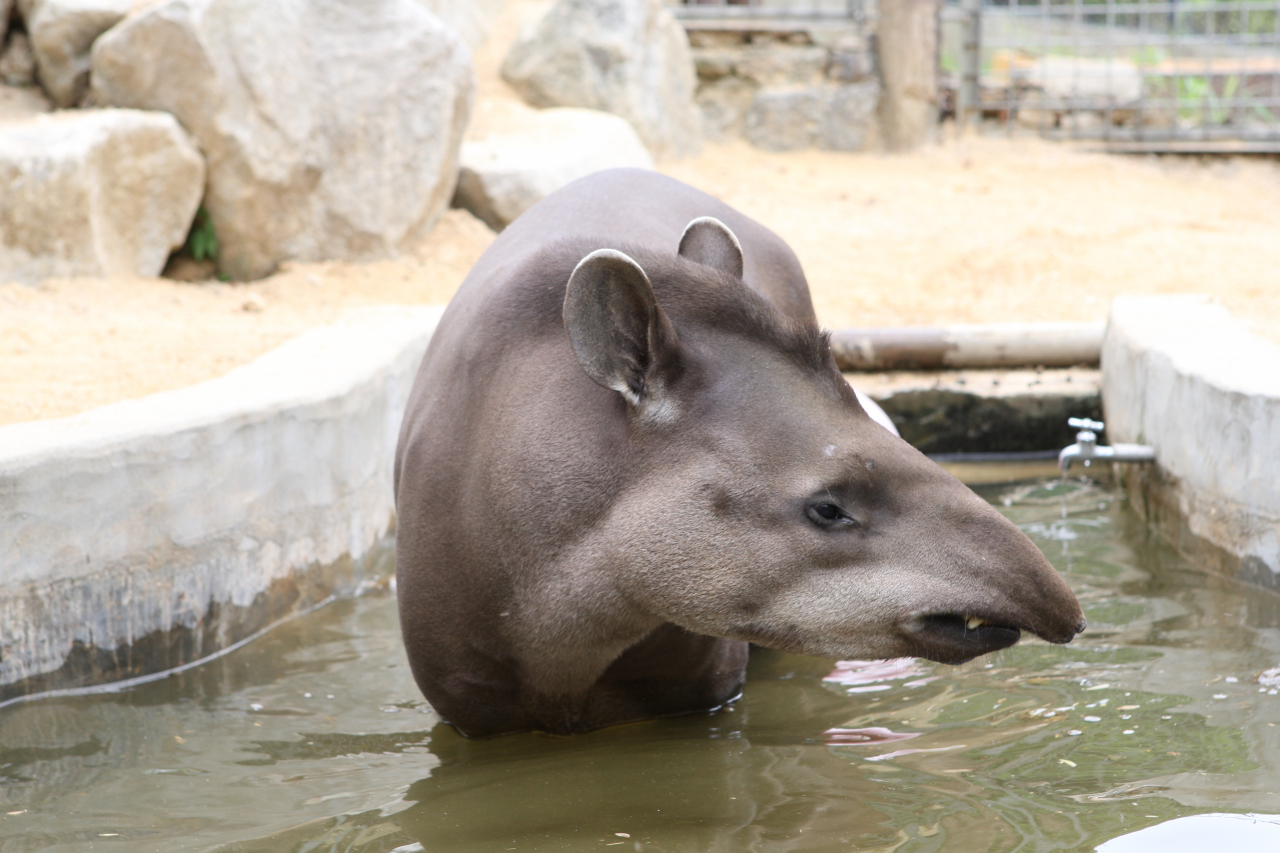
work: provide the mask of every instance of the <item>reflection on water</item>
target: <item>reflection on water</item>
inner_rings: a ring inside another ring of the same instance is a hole
[[[0,710],[0,853],[41,850],[412,851],[590,850],[707,851],[1024,851],[1169,849],[1144,844],[1169,821],[1203,814],[1280,813],[1280,697],[1266,672],[1280,667],[1280,604],[1275,597],[1197,573],[1147,538],[1113,493],[1079,481],[985,488],[985,494],[1035,539],[1068,578],[1085,606],[1091,629],[1068,648],[1030,642],[957,668],[916,661],[833,662],[754,649],[745,696],[720,713],[628,725],[574,738],[528,735],[469,742],[441,724],[417,693],[402,655],[393,599],[380,595],[332,605],[204,667],[121,694],[44,701]]]
[[[1212,850],[1260,852],[1280,850],[1280,815],[1232,814],[1202,814],[1173,820],[1118,837],[1104,843],[1098,847],[1098,853],[1147,853],[1154,850],[1163,853],[1201,853]]]

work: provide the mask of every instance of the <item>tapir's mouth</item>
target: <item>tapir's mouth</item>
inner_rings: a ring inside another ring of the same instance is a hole
[[[916,656],[941,663],[959,664],[979,656],[1014,645],[1021,638],[1021,630],[1017,627],[1002,625],[974,616],[954,614],[921,614],[912,618],[908,624],[909,635],[918,647]]]

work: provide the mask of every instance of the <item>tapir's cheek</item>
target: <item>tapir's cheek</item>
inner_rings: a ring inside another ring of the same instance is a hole
[[[801,556],[800,560],[807,569],[825,572],[839,569],[869,566],[890,556],[881,552],[886,544],[883,526],[863,516],[842,524],[820,526],[803,516],[792,524],[788,532],[790,553]]]
[[[863,529],[830,531],[819,531],[822,535],[810,538],[815,539],[808,549],[808,564],[814,570],[827,572],[837,570],[847,570],[856,571],[862,568],[870,568],[877,562],[876,545],[873,535]]]

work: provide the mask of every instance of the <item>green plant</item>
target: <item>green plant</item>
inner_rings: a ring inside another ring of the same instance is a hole
[[[1157,66],[1168,57],[1168,52],[1155,46],[1145,45],[1130,52],[1130,60],[1136,65],[1140,67]]]
[[[1223,92],[1219,96],[1210,77],[1201,76],[1183,76],[1177,78],[1176,98],[1180,101],[1190,101],[1192,105],[1184,106],[1180,105],[1178,111],[1180,116],[1187,119],[1193,119],[1202,115],[1208,124],[1225,124],[1230,118],[1232,105],[1240,86],[1240,76],[1233,75],[1226,78],[1223,84]]]
[[[216,259],[219,246],[215,230],[208,211],[201,205],[197,211],[187,238],[184,245],[185,250],[197,261]]]

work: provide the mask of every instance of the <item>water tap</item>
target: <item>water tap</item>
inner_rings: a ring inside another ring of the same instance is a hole
[[[1112,446],[1097,445],[1097,433],[1102,431],[1106,425],[1102,422],[1083,418],[1069,418],[1068,425],[1078,430],[1075,443],[1063,449],[1059,454],[1058,466],[1065,475],[1073,461],[1082,461],[1087,468],[1094,459],[1114,462],[1147,462],[1155,460],[1155,448],[1145,445],[1118,443]]]

